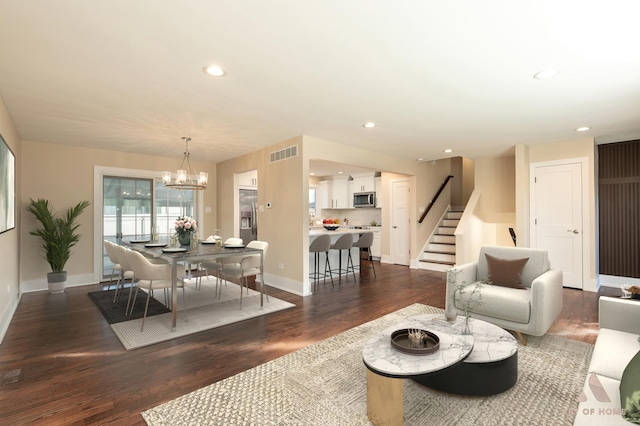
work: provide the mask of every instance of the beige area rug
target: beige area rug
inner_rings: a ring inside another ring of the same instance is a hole
[[[409,316],[443,311],[426,305],[415,304],[249,370],[143,412],[142,416],[149,425],[370,425],[366,413],[366,371],[362,361],[362,348],[373,332],[382,330]],[[571,425],[577,409],[577,400],[585,379],[593,345],[550,335],[541,337],[530,337],[527,346],[519,346],[518,383],[509,391],[491,397],[463,397],[431,390],[410,380],[404,380],[404,425]]]
[[[240,286],[230,282],[222,285],[222,294],[220,299],[215,298],[215,278],[202,279],[201,289],[196,289],[195,279],[186,280],[187,321],[185,321],[184,307],[182,297],[182,290],[178,289],[178,313],[175,331],[171,331],[171,313],[157,315],[146,318],[143,332],[140,331],[142,318],[110,325],[126,350],[131,350],[206,330],[265,315],[296,306],[293,304],[270,296],[268,303],[265,295],[264,306],[260,307],[260,293],[250,289],[248,296],[245,289],[242,300],[242,309],[240,309]],[[156,291],[156,296],[162,300],[162,292]],[[146,297],[146,293],[141,292],[138,297]]]

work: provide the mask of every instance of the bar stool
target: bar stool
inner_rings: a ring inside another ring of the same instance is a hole
[[[339,267],[337,270],[330,270],[332,275],[335,271],[339,274],[339,286],[341,283],[341,276],[343,272],[345,272],[348,280],[348,274],[350,270],[353,275],[355,282],[355,276],[352,258],[351,255],[351,250],[353,243],[353,235],[350,233],[346,233],[339,237],[335,243],[330,246],[331,250],[339,250]],[[346,269],[342,269],[342,250],[346,250],[348,254],[347,265]]]
[[[362,269],[362,261],[361,250],[366,248],[367,255],[367,259],[370,263],[374,273],[374,277],[378,278],[377,277],[375,269],[374,262],[371,256],[371,247],[373,243],[374,237],[374,232],[367,232],[360,235],[359,239],[353,243],[353,248],[358,248],[360,257],[360,264],[359,269],[361,275]]]
[[[329,259],[329,252],[331,245],[331,237],[327,234],[323,234],[314,239],[309,246],[309,252],[314,254],[314,266],[313,273],[309,274],[309,277],[313,279],[314,289],[317,289],[317,282],[321,276],[323,279],[323,283],[326,283],[326,276],[329,275],[333,286],[333,281]],[[326,257],[324,273],[319,273],[320,255],[323,251]],[[329,274],[326,273],[328,269]]]

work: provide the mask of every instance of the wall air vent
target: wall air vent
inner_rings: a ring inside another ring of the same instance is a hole
[[[298,156],[298,145],[294,145],[289,147],[288,147],[281,150],[270,153],[270,162],[272,163],[284,160]]]

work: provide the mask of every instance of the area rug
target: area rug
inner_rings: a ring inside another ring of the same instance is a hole
[[[373,332],[380,331],[408,316],[443,312],[439,308],[415,304],[330,338],[165,403],[142,413],[144,420],[151,426],[173,425],[370,425],[366,412],[366,371],[362,361],[362,348]],[[527,346],[519,346],[518,381],[512,389],[499,395],[484,397],[463,397],[435,391],[404,379],[404,425],[571,425],[577,409],[577,400],[585,379],[593,345],[550,335],[541,337],[529,337]]]
[[[138,297],[134,305],[133,312],[129,315],[125,315],[129,293],[129,288],[125,288],[120,297],[114,303],[115,290],[99,291],[87,293],[94,302],[109,324],[113,324],[134,319],[142,318],[144,313],[146,297]],[[147,316],[153,316],[171,311],[161,302],[151,297],[149,304]]]
[[[245,290],[242,299],[242,308],[240,308],[240,286],[231,282],[223,284],[220,298],[216,298],[215,285],[215,278],[203,278],[201,286],[196,288],[195,279],[187,280],[185,290],[186,295],[187,313],[185,318],[182,290],[178,289],[178,311],[176,327],[176,331],[171,331],[171,312],[146,318],[143,331],[141,331],[142,318],[110,325],[114,332],[127,351],[131,350],[214,328],[273,313],[290,308],[296,305],[270,296],[268,303],[265,295],[264,306],[260,307],[260,293],[251,289]]]

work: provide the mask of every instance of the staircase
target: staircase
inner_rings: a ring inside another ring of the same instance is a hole
[[[463,211],[459,210],[450,209],[445,215],[432,237],[428,243],[427,248],[422,254],[419,260],[419,268],[424,269],[438,271],[445,271],[454,266],[456,249],[454,233],[457,227]]]

